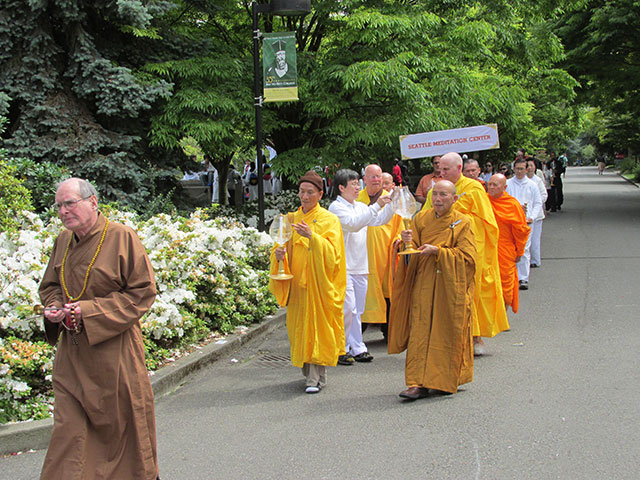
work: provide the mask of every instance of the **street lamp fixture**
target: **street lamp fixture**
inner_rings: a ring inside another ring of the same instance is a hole
[[[259,63],[260,56],[259,45],[259,40],[262,35],[259,29],[258,18],[258,13],[269,13],[273,15],[288,16],[302,16],[310,13],[311,9],[310,0],[274,0],[270,3],[263,4],[252,1],[253,37],[254,83],[254,99],[255,111],[257,164],[258,186],[258,204],[259,210],[258,227],[259,231],[265,231],[264,204],[263,166],[262,139],[262,120],[261,111],[263,99]]]

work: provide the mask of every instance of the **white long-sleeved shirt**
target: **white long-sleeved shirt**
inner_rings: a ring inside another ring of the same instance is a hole
[[[544,205],[548,197],[548,193],[545,186],[544,181],[541,177],[536,174],[529,180],[534,181],[540,193],[541,197],[542,205],[541,212],[538,218],[533,219],[536,221],[545,219],[545,210]]]
[[[536,220],[540,216],[542,208],[542,202],[539,190],[534,181],[525,176],[522,180],[518,179],[514,176],[507,181],[507,193],[516,198],[521,205],[527,204],[527,209],[526,218],[529,219]]]
[[[350,203],[339,195],[336,200],[330,204],[329,211],[337,216],[341,223],[345,245],[347,274],[368,274],[367,233],[367,226],[377,226],[386,224],[392,217],[394,213],[392,208],[389,204],[382,208],[376,203],[368,206],[362,202],[356,201]]]

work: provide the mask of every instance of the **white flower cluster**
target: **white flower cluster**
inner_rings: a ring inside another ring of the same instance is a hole
[[[109,209],[108,215],[111,220],[126,224],[137,232],[148,253],[155,272],[158,293],[155,303],[142,320],[143,330],[156,338],[182,336],[189,326],[192,318],[184,307],[197,301],[195,285],[209,284],[220,295],[225,295],[230,281],[237,281],[236,275],[249,284],[257,280],[257,272],[240,265],[239,260],[246,260],[259,247],[272,244],[268,235],[226,219],[205,219],[201,211],[194,212],[190,218],[176,217],[161,214],[139,223],[134,214]],[[23,228],[18,235],[0,234],[0,287],[0,328],[12,331],[20,337],[29,338],[33,332],[43,330],[42,322],[34,316],[31,307],[39,303],[38,287],[54,241],[61,228],[60,220],[54,219],[46,226],[37,215],[25,212]]]
[[[33,315],[32,306],[39,303],[38,294],[38,287],[45,268],[55,239],[60,230],[60,222],[56,219],[45,226],[38,216],[32,213],[24,212],[22,222],[22,228],[17,235],[6,232],[0,233],[0,256],[3,260],[0,264],[0,328],[12,331],[18,336],[30,338],[33,332],[43,329],[42,323]]]
[[[166,345],[178,345],[170,339],[180,339],[198,323],[213,319],[210,324],[228,332],[239,324],[252,322],[273,311],[275,304],[271,299],[265,301],[267,271],[259,271],[251,265],[264,265],[267,251],[272,242],[269,236],[227,218],[208,219],[201,211],[197,211],[188,218],[158,215],[146,221],[139,221],[133,213],[121,212],[108,206],[104,211],[110,220],[126,224],[137,232],[148,253],[154,269],[158,293],[154,305],[140,321],[146,337],[156,341],[170,341]],[[0,327],[4,334],[31,341],[34,336],[42,336],[43,324],[41,318],[34,314],[33,306],[39,304],[38,287],[47,264],[55,239],[62,229],[61,223],[56,217],[46,224],[33,214],[24,211],[22,229],[17,233],[0,233]],[[0,419],[4,416],[2,405],[24,417],[36,410],[48,409],[51,399],[31,391],[31,385],[19,378],[13,377],[9,367],[0,357]],[[41,362],[41,372],[35,374],[47,383],[51,382],[52,358],[37,358],[30,353],[31,360]],[[21,399],[32,398],[26,403]]]

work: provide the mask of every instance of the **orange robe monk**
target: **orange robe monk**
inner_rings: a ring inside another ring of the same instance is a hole
[[[476,263],[473,329],[473,336],[492,337],[501,332],[509,329],[509,325],[503,298],[498,260],[498,245],[499,231],[491,205],[485,190],[478,181],[460,175],[459,179],[455,182],[456,193],[459,197],[452,208],[470,217],[474,234],[477,252]],[[432,207],[432,191],[430,191],[424,205],[423,211]]]
[[[515,259],[524,255],[526,243],[531,229],[528,225],[521,205],[514,197],[505,192],[498,199],[489,196],[499,229],[498,255],[503,293],[505,304],[511,306],[513,312],[517,313],[519,306],[519,289],[518,276]]]
[[[438,247],[437,255],[410,254],[408,267],[403,256],[399,260],[394,283],[389,324],[389,353],[399,353],[407,349],[405,374],[406,384],[453,393],[457,392],[458,386],[473,381],[472,317],[476,250],[471,222],[468,217],[452,208],[438,219],[434,209],[424,210],[417,214],[412,223],[413,242],[416,247],[427,243]]]
[[[362,323],[376,323],[383,324],[387,322],[387,299],[391,299],[392,283],[393,242],[398,239],[403,228],[402,218],[395,214],[388,223],[380,226],[368,227],[367,232],[367,242],[369,269],[368,284],[365,306],[365,310],[361,317]],[[370,198],[366,189],[362,189],[356,201],[370,205]],[[383,195],[389,194],[383,191]]]
[[[64,230],[57,238],[39,290],[42,305],[61,307],[69,300],[66,294],[80,297],[78,301],[82,314],[83,330],[77,334],[45,319],[46,338],[51,345],[57,345],[53,374],[53,386],[55,397],[54,425],[41,476],[43,480],[123,479],[154,480],[158,474],[154,398],[145,363],[144,343],[139,320],[155,301],[156,289],[152,267],[145,250],[134,231],[123,225],[110,221],[105,232],[106,220],[100,213],[92,229],[79,239],[71,230]],[[86,273],[104,233],[104,240],[87,278]]]

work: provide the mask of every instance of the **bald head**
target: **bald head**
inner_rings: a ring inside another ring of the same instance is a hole
[[[463,161],[459,154],[451,152],[446,154],[440,158],[440,162],[441,177],[455,184],[459,179],[461,175]]]
[[[478,180],[481,170],[479,165],[477,161],[473,159],[468,159],[464,164],[463,171],[463,175],[468,178],[472,178],[473,179]]]
[[[364,181],[367,192],[370,195],[376,195],[382,188],[382,170],[380,166],[375,164],[370,164],[366,166],[364,172],[363,181]]]
[[[432,190],[432,201],[434,209],[439,217],[449,212],[452,206],[458,198],[455,185],[451,182],[447,180],[439,180],[434,186]]]
[[[382,188],[388,192],[391,192],[395,186],[394,182],[393,177],[390,173],[384,172],[382,174]]]
[[[502,174],[497,173],[492,176],[487,183],[487,190],[489,195],[493,198],[497,199],[501,197],[506,191],[507,181],[506,177]]]

